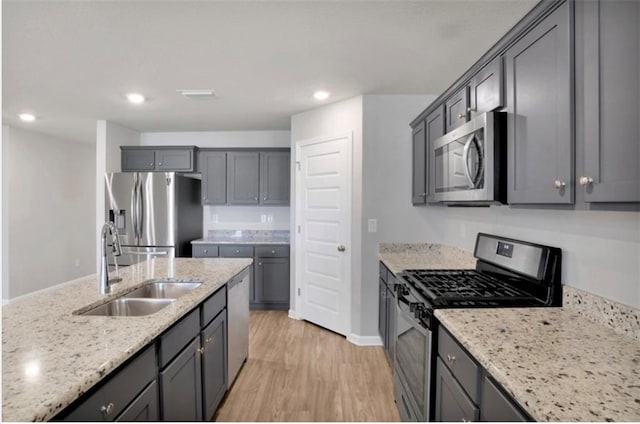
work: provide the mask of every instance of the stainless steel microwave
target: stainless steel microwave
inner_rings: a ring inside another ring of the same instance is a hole
[[[434,141],[431,146],[430,165],[430,195],[427,201],[454,204],[477,204],[506,203],[506,112],[487,112],[477,116],[461,126]]]

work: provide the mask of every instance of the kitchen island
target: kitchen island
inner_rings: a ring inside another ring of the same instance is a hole
[[[52,418],[133,356],[231,279],[252,264],[252,260],[244,258],[196,259],[180,258],[176,259],[154,259],[121,269],[122,282],[113,285],[111,295],[99,295],[98,279],[95,275],[61,285],[11,302],[2,309],[3,326],[2,331],[2,420],[7,421],[44,421]],[[146,316],[120,317],[75,315],[117,297],[153,279],[170,279],[176,281],[199,281],[201,285],[157,312]]]

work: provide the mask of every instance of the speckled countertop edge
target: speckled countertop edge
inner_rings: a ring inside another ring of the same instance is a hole
[[[7,421],[44,421],[52,418],[125,361],[139,351],[208,296],[223,286],[227,281],[252,263],[252,259],[232,258],[217,258],[195,259],[152,259],[121,270],[122,282],[115,285],[113,294],[103,296],[99,294],[97,278],[93,276],[12,302],[2,307],[2,420]],[[73,311],[84,310],[105,302],[137,287],[148,279],[166,279],[191,281],[203,281],[202,285],[154,314],[138,317],[114,317],[73,315]]]
[[[277,244],[288,245],[290,242],[289,230],[209,230],[206,237],[192,241],[191,244]]]
[[[456,247],[446,245],[429,243],[380,243],[378,257],[387,267],[392,272],[396,275],[407,269],[474,269],[476,265],[476,261],[472,253]]]
[[[476,359],[536,421],[640,421],[640,344],[634,339],[617,334],[612,330],[591,321],[566,308],[502,308],[498,309],[438,309],[435,314],[438,319]]]

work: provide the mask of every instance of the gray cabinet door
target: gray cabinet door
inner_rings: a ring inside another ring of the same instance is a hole
[[[505,52],[506,82],[506,105],[508,113],[508,203],[513,204],[573,204],[573,167],[574,147],[572,109],[573,104],[572,65],[572,51],[570,19],[570,2],[565,2],[545,18]]]
[[[226,204],[227,200],[227,152],[200,152],[200,168],[202,172],[202,203],[206,205],[213,205]]]
[[[468,121],[469,117],[469,87],[465,86],[446,101],[445,105],[446,113],[446,132],[449,132]]]
[[[197,351],[200,347],[200,338],[196,336],[185,348],[160,374],[162,409],[162,421],[202,421],[202,395],[201,354]]]
[[[156,170],[163,171],[192,172],[195,170],[194,163],[193,150],[179,149],[181,150],[156,150]]]
[[[443,136],[445,132],[445,119],[444,104],[428,115],[425,121],[426,142],[427,158],[427,176],[426,183],[428,188],[427,191],[427,199],[431,201],[430,197],[432,197],[435,193],[435,174],[433,150],[432,147],[435,140]]]
[[[204,351],[202,358],[203,411],[205,420],[211,420],[227,389],[226,373],[227,363],[227,337],[226,310],[223,310],[201,333],[201,341]]]
[[[289,205],[290,193],[290,152],[260,152],[260,203],[267,205]]]
[[[497,57],[480,70],[472,79],[470,83],[470,112],[471,118],[483,113],[492,111],[504,105],[503,86],[503,66],[502,57]]]
[[[396,299],[392,289],[393,285],[393,278],[391,278],[387,290],[387,322],[386,326],[387,344],[387,351],[391,364],[393,364],[395,360],[396,327]]]
[[[388,347],[387,328],[387,289],[386,285],[383,280],[379,277],[379,296],[378,309],[379,307],[378,316],[378,328],[379,334],[383,342],[385,349],[389,348]]]
[[[524,422],[528,421],[527,417],[520,410],[509,397],[498,388],[489,378],[485,376],[482,383],[482,393],[480,407],[480,417],[481,421],[496,422]]]
[[[425,126],[425,121],[421,121],[412,131],[412,205],[426,204],[427,190],[427,146]]]
[[[583,2],[579,5],[584,8],[584,152],[585,157],[583,174],[578,176],[579,189],[585,191],[585,202],[640,202],[640,81],[640,1],[607,0]]]
[[[289,305],[290,291],[289,262],[289,258],[257,258],[257,263],[254,288],[255,297],[254,302],[264,304],[275,304],[280,306],[281,308],[288,309]]]
[[[259,161],[259,152],[227,152],[227,191],[228,195],[227,200],[227,204],[247,205],[259,203],[259,178],[260,174]]]
[[[437,361],[435,391],[435,421],[443,422],[477,421],[479,417],[479,410],[467,396],[464,391],[451,374],[443,363],[439,357]]]
[[[117,421],[127,422],[138,421],[144,422],[159,421],[159,415],[158,386],[156,381],[154,380],[124,411],[116,420]]]
[[[121,168],[123,172],[138,171],[155,171],[155,150],[135,150],[121,150]]]

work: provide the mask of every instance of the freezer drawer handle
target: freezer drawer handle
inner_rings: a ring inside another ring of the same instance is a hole
[[[128,254],[142,256],[163,256],[167,255],[168,251],[152,252],[146,252],[128,251],[124,251],[121,253],[126,254]]]

